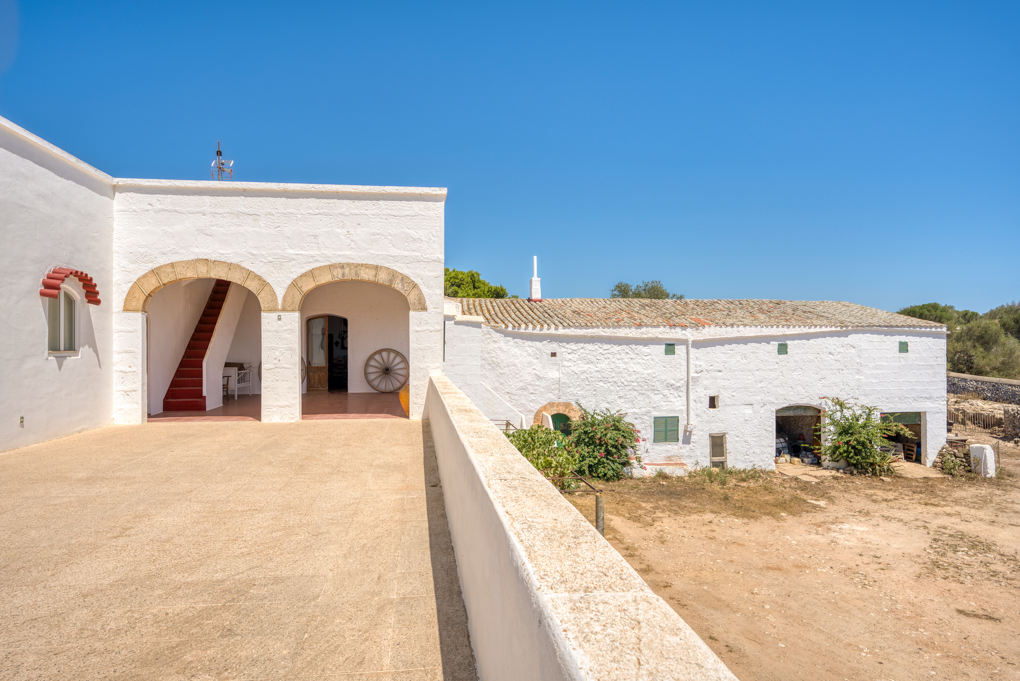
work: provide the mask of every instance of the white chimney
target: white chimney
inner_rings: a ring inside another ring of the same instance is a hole
[[[540,280],[537,274],[537,256],[534,256],[533,265],[534,270],[533,273],[533,277],[530,281],[530,290],[529,301],[534,302],[539,302],[542,300],[540,284]]]

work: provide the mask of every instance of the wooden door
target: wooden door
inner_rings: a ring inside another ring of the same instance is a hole
[[[328,320],[327,316],[310,317],[306,322],[307,348],[307,369],[308,392],[328,392],[328,351],[327,346]]]

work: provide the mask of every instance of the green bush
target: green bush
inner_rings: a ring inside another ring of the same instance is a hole
[[[850,467],[874,476],[894,474],[891,454],[878,449],[888,443],[884,436],[897,434],[910,436],[910,431],[900,424],[882,420],[877,407],[849,403],[838,398],[828,398],[831,406],[819,428],[823,445],[817,448],[823,459],[833,462],[845,460]]]
[[[583,416],[571,423],[572,433],[567,442],[567,450],[579,458],[575,470],[580,475],[602,480],[618,480],[623,476],[623,468],[630,464],[630,455],[634,453],[638,432],[633,425],[625,421],[622,413],[605,410],[590,411],[578,404]],[[640,465],[640,458],[635,454],[636,464]]]
[[[535,425],[530,428],[505,433],[509,440],[528,461],[547,478],[565,478],[573,474],[578,461],[576,454],[569,451],[566,445],[566,437],[541,425]],[[570,489],[572,484],[564,480],[552,480],[554,484],[561,489]]]

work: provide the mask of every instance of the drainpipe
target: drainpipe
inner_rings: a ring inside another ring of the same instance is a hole
[[[689,336],[686,340],[686,420],[685,431],[689,434],[693,429],[692,416],[692,391],[691,387],[692,373],[692,340]]]

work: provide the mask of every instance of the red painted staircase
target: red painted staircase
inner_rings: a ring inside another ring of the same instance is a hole
[[[206,398],[202,393],[202,365],[212,338],[230,283],[225,280],[216,280],[206,305],[163,400],[163,411],[206,411]],[[208,389],[221,389],[219,384]]]

